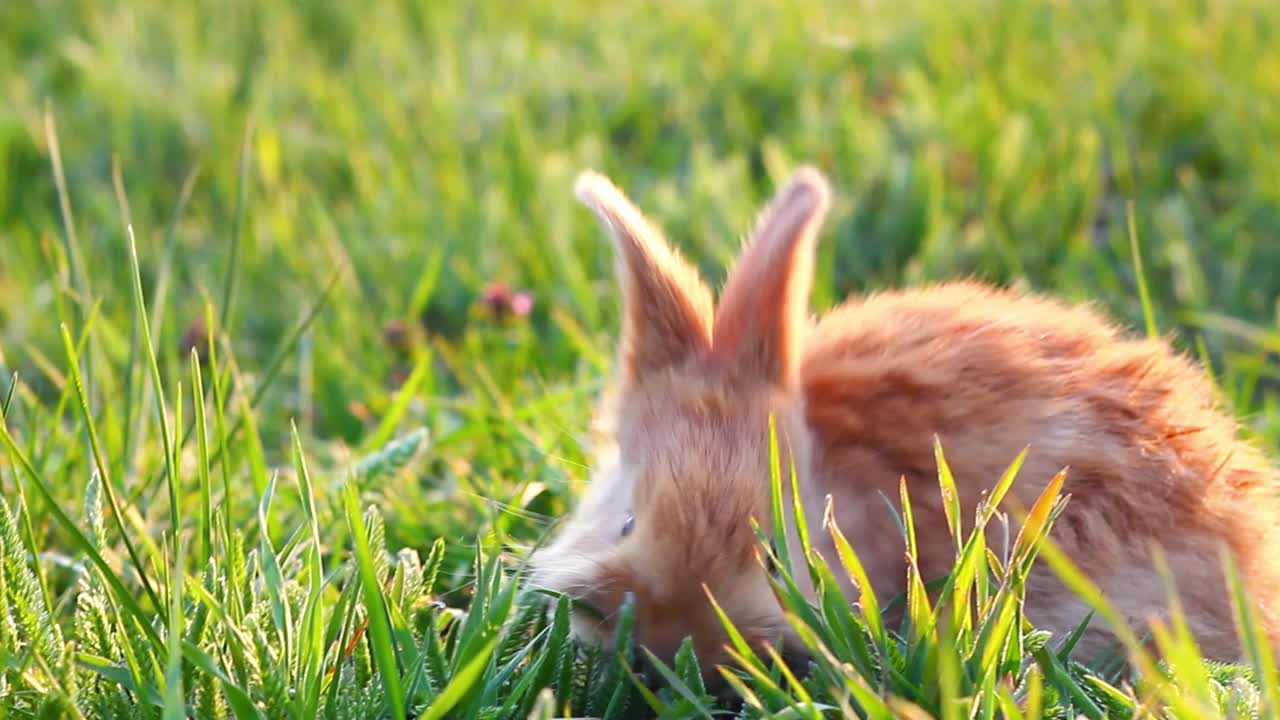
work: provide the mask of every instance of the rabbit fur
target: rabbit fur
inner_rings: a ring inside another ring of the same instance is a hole
[[[636,641],[668,659],[687,635],[705,666],[726,661],[726,634],[706,595],[711,594],[750,643],[775,644],[790,633],[762,566],[750,518],[770,526],[768,420],[774,415],[782,448],[793,459],[809,528],[820,529],[828,495],[836,523],[859,554],[880,603],[906,590],[904,538],[884,499],[898,503],[900,480],[910,489],[918,538],[919,570],[925,580],[945,576],[957,558],[937,484],[934,437],[945,449],[966,521],[1019,452],[1030,449],[1005,505],[1029,508],[1051,478],[1063,468],[1069,501],[1050,535],[1141,634],[1148,620],[1169,614],[1169,588],[1154,564],[1157,547],[1171,571],[1187,622],[1206,656],[1230,661],[1240,654],[1221,558],[1226,551],[1236,561],[1273,644],[1280,644],[1280,501],[1276,471],[1262,451],[1238,437],[1237,423],[1220,408],[1207,373],[1158,339],[1131,338],[1090,308],[968,281],[853,297],[814,321],[808,309],[816,245],[832,194],[822,173],[807,166],[795,171],[760,216],[720,294],[718,306],[697,272],[611,181],[594,171],[580,174],[575,194],[601,221],[613,243],[624,305],[615,381],[601,409],[607,435],[589,488],[554,540],[532,555],[531,583],[574,596],[600,611],[602,619],[574,613],[573,628],[580,637],[608,643],[624,593],[634,593]],[[1085,619],[1089,609],[1041,561],[1027,580],[1025,613],[1034,624],[1063,638]],[[1076,658],[1088,661],[1113,649],[1113,632],[1096,618],[1077,644]],[[814,548],[830,561],[836,557],[828,532],[814,531]],[[802,565],[791,570],[811,598],[813,591]],[[858,596],[843,572],[837,573],[850,600]]]

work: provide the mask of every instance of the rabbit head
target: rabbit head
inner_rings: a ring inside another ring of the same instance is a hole
[[[803,479],[809,444],[797,380],[803,337],[809,325],[808,303],[816,238],[829,203],[829,185],[815,169],[798,169],[764,211],[724,287],[718,309],[707,286],[624,194],[600,173],[584,172],[576,182],[576,196],[597,215],[613,241],[625,308],[616,377],[604,414],[610,437],[589,489],[556,538],[532,557],[532,583],[570,595],[596,610],[599,618],[575,612],[573,626],[580,638],[610,642],[615,619],[627,593],[635,597],[635,640],[661,658],[670,659],[686,636],[705,665],[725,661],[726,634],[708,597],[710,593],[750,643],[776,643],[785,631],[785,620],[769,585],[750,519],[769,530],[769,417],[774,416],[784,469],[789,457]]]

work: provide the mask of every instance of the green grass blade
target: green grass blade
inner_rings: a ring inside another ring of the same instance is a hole
[[[1039,553],[1064,583],[1069,590],[1086,602],[1089,607],[1099,615],[1137,661],[1141,669],[1150,676],[1155,671],[1155,665],[1124,617],[1106,600],[1101,591],[1074,563],[1074,562],[1053,543],[1051,538],[1044,538],[1039,545]]]
[[[1159,336],[1158,328],[1153,305],[1145,274],[1140,248],[1133,202],[1129,201],[1126,205],[1127,225],[1131,256],[1134,266],[1135,275],[1140,298],[1147,335],[1153,339]]]
[[[1073,701],[1079,711],[1090,720],[1102,720],[1105,716],[1104,711],[1059,663],[1054,655],[1045,647],[1034,650],[1033,654],[1042,671],[1052,684]]]
[[[1028,445],[1019,454],[1002,475],[990,495],[981,506],[981,519],[979,524],[985,527],[998,510],[1000,504],[1016,479],[1023,465],[1030,450]]]
[[[138,381],[137,371],[140,337],[139,322],[136,314],[131,314],[129,346],[125,375],[121,465],[122,470],[135,467],[136,455],[143,442],[145,412],[141,410],[150,402],[151,387],[144,381],[142,386],[141,401],[135,405],[135,385]],[[162,328],[178,233],[178,225],[184,216],[199,174],[199,164],[193,166],[184,179],[174,209],[167,227],[163,252],[157,275],[151,327]],[[113,181],[116,185],[117,201],[126,232],[133,223],[118,164],[115,163]]]
[[[228,704],[237,720],[253,720],[262,718],[262,714],[254,704],[251,696],[246,690],[238,685],[219,668],[213,658],[200,648],[192,643],[184,641],[182,649],[185,658],[189,663],[203,672],[216,678],[220,683],[227,696]]]
[[[958,489],[950,468],[945,458],[940,439],[936,434],[933,439],[935,460],[937,467],[939,485],[942,495],[942,504],[949,531],[956,546],[957,556],[961,552],[964,541]]]
[[[235,439],[242,428],[253,422],[252,414],[248,411],[258,407],[283,368],[285,361],[292,353],[303,334],[309,329],[327,302],[342,275],[341,270],[336,270],[330,276],[316,300],[310,305],[299,322],[286,337],[268,362],[266,368],[261,374],[261,378],[247,397],[242,395],[242,407],[245,411],[238,415],[227,434],[231,440]],[[168,477],[168,470],[167,466],[150,479],[152,484]],[[220,463],[225,460],[220,447],[210,458],[210,463]],[[188,425],[183,437],[184,444],[194,431],[194,423]],[[233,373],[240,379],[239,373]],[[236,384],[243,386],[242,381]],[[261,466],[265,468],[265,461]]]
[[[249,179],[250,155],[253,138],[253,125],[252,116],[246,119],[241,150],[236,196],[227,266],[225,270],[219,324],[219,328],[230,329],[231,310],[240,269],[240,251],[243,220],[246,209]]]
[[[78,356],[67,327],[62,324],[61,329],[64,346],[68,359],[68,366],[88,435],[94,463],[116,527],[144,591],[155,608],[162,608],[163,604],[153,588],[137,550],[123,524],[120,506],[117,500],[108,465],[104,459],[98,434],[88,402],[88,397],[81,379]]]
[[[317,516],[313,486],[297,428],[295,424],[291,428],[293,444],[295,468],[299,484],[300,501],[303,508],[310,535],[310,543],[305,552],[305,559],[307,579],[307,593],[304,601],[301,621],[299,650],[299,667],[301,671],[300,692],[305,716],[312,717],[318,712],[322,692],[321,679],[325,653],[323,611],[322,603],[323,569],[320,556],[322,546]]]
[[[644,651],[650,664],[676,693],[687,701],[697,716],[712,720],[711,708],[707,707],[700,693],[694,692],[685,681],[664,662],[646,648]],[[644,687],[641,683],[636,687]]]
[[[88,311],[84,304],[91,302],[92,296],[79,245],[61,154],[61,149],[51,100],[46,102],[44,114],[44,128],[58,201],[59,211],[63,226],[62,238],[64,251],[69,266],[70,276],[81,318],[87,317]],[[92,368],[86,364],[85,373],[91,375]]]
[[[771,413],[768,420],[770,486],[773,542],[773,550],[783,568],[793,569],[787,539],[787,527],[783,509],[788,506],[784,503],[781,476],[781,462],[775,417]]]
[[[0,421],[0,438],[7,447],[10,455],[33,483],[53,516],[69,535],[78,549],[86,554],[98,568],[120,602],[141,627],[154,648],[159,651],[165,644],[150,623],[152,615],[143,611],[134,597],[75,521],[62,510],[44,478],[37,472],[11,435],[5,422]]]
[[[1258,675],[1264,700],[1261,716],[1270,717],[1280,713],[1280,674],[1277,670],[1275,651],[1259,623],[1256,605],[1247,591],[1237,563],[1229,553],[1223,552],[1223,561],[1229,586],[1237,630],[1247,657]]]
[[[201,567],[207,565],[209,558],[213,553],[213,509],[211,480],[208,461],[209,449],[204,390],[198,351],[192,347],[190,358],[192,382],[193,410],[196,427],[197,451],[196,466],[201,506],[200,531],[201,542],[198,562]]]
[[[168,480],[171,526],[178,533],[182,526],[182,516],[177,476],[176,451],[169,427],[163,385],[157,360],[149,322],[146,316],[146,306],[141,281],[141,273],[136,242],[132,227],[128,228],[130,267],[132,272],[133,290],[135,311],[140,321],[143,343],[149,365],[156,398],[156,408],[166,463],[166,476]]]
[[[423,381],[431,371],[431,354],[424,350],[417,355],[413,369],[408,377],[397,391],[390,406],[375,430],[362,445],[363,453],[381,447],[389,442],[418,392]]]
[[[8,417],[19,379],[18,373],[15,370],[10,377],[10,381],[6,391],[4,400],[0,405],[0,417]]]
[[[877,644],[883,646],[887,640],[879,603],[864,566],[835,521],[832,497],[827,495],[824,513],[824,525],[831,537],[841,564],[848,576],[853,582],[859,593],[858,601],[865,619]]]
[[[183,720],[187,715],[187,710],[183,679],[183,649],[182,640],[185,624],[183,608],[184,599],[182,590],[184,583],[185,545],[175,531],[174,538],[175,551],[173,564],[170,574],[170,592],[171,598],[168,625],[168,661],[165,674],[164,709],[163,714],[164,720]]]
[[[281,572],[278,556],[270,537],[270,510],[275,488],[275,475],[269,481],[261,497],[258,510],[259,526],[259,559],[263,576],[263,584],[267,592],[272,612],[272,618],[283,645],[282,655],[289,658],[292,654],[292,622],[290,614],[290,605],[284,600],[285,582]]]
[[[393,638],[383,592],[374,569],[374,561],[369,545],[366,526],[359,509],[359,502],[354,485],[349,483],[344,486],[344,504],[348,528],[355,546],[355,554],[366,608],[374,654],[387,698],[396,718],[405,718],[405,704]],[[442,703],[443,692],[431,706],[442,708],[434,713],[430,710],[422,716],[423,720],[430,717],[442,717],[471,685],[484,667],[478,654],[450,683],[455,695],[450,703]],[[464,672],[468,673],[464,681],[459,681]],[[488,646],[490,653],[496,640]],[[483,659],[487,663],[487,652]]]

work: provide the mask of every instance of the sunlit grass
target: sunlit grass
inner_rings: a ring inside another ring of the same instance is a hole
[[[1033,558],[1053,565],[1102,621],[1115,618],[1104,597],[1043,539],[1062,505],[1060,478],[1019,477],[1019,457],[975,514],[962,511],[940,446],[937,486],[901,488],[903,553],[914,547],[913,501],[939,492],[956,549],[955,571],[936,584],[909,567],[908,595],[883,608],[869,589],[857,550],[833,523],[803,528],[798,552],[769,534],[801,520],[786,458],[774,458],[773,508],[759,545],[819,588],[811,606],[788,571],[774,585],[811,663],[794,667],[730,634],[735,664],[703,669],[688,644],[668,667],[631,643],[624,611],[614,654],[576,646],[569,633],[569,601],[524,591],[517,573],[589,475],[590,415],[614,354],[618,304],[608,245],[570,197],[573,174],[591,165],[613,174],[716,284],[762,199],[795,163],[818,163],[838,189],[818,264],[814,305],[825,309],[849,292],[971,274],[1098,303],[1139,331],[1162,332],[1203,359],[1249,435],[1273,447],[1280,438],[1279,353],[1280,105],[1280,7],[1268,1],[1201,2],[729,3],[455,3],[408,0],[375,4],[34,0],[0,8],[0,15],[0,524],[0,717],[550,718],[555,717],[1276,717],[1280,675],[1236,573],[1229,598],[1247,651],[1244,665],[1205,664],[1177,620],[1123,641],[1113,661],[1091,670],[1071,662],[1072,637],[1050,637],[1025,623],[1020,593]],[[1046,488],[1010,549],[989,547],[981,528],[1008,521],[998,503],[1014,481]],[[829,534],[838,557],[817,558],[809,540]],[[727,683],[727,696],[711,694],[700,670]],[[840,576],[854,579],[855,597],[837,591]]]

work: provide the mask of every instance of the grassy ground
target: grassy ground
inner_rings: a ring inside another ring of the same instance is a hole
[[[1274,668],[1217,668],[1184,661],[1168,685],[1154,667],[1139,682],[1073,667],[1059,645],[1015,623],[1023,544],[988,576],[963,563],[953,592],[991,599],[946,635],[920,616],[899,634],[830,596],[820,612],[791,607],[825,650],[803,684],[751,659],[735,684],[745,705],[705,697],[688,655],[646,695],[615,658],[565,654],[564,612],[549,621],[511,579],[516,563],[587,478],[585,444],[592,399],[611,363],[618,308],[607,243],[569,192],[576,171],[592,165],[612,173],[716,280],[761,201],[793,163],[817,162],[840,189],[821,255],[816,304],[824,308],[848,292],[970,274],[1096,302],[1137,327],[1144,323],[1131,243],[1138,239],[1156,324],[1189,352],[1201,352],[1250,431],[1274,446],[1280,439],[1280,303],[1280,6],[1267,0],[903,3],[546,3],[337,2],[38,0],[0,4],[0,398],[5,409],[0,492],[0,717],[369,717],[412,712],[434,717],[666,716],[819,717],[858,709],[869,717],[1089,715],[1199,717],[1279,708]]]

